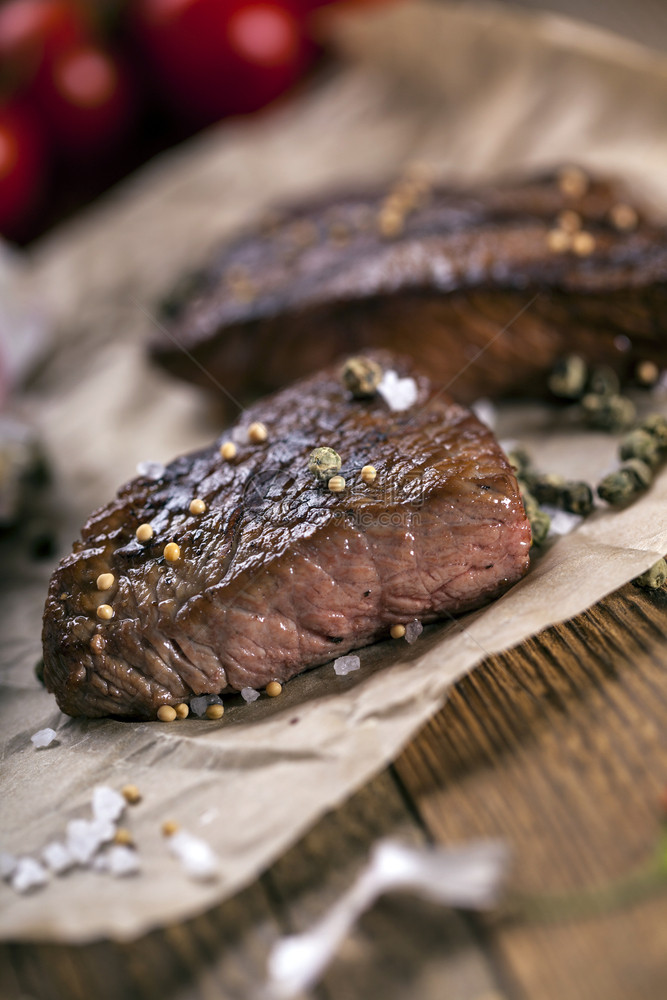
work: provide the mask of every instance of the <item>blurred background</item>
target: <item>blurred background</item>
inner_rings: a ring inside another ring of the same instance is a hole
[[[0,234],[25,245],[152,156],[221,118],[258,112],[301,85],[326,56],[326,49],[315,40],[314,17],[319,7],[333,5],[333,0],[98,0],[6,0],[0,6]]]

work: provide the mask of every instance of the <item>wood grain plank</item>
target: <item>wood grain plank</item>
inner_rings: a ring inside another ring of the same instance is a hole
[[[399,758],[395,768],[434,838],[445,843],[482,835],[504,836],[514,849],[513,888],[530,894],[571,889],[619,878],[650,857],[660,834],[659,795],[667,780],[667,592],[644,593],[630,584],[571,622],[548,630],[513,651],[490,659],[457,686],[448,703]],[[533,1000],[662,999],[667,995],[667,896],[662,896],[591,919],[544,925],[507,919],[492,925],[493,946],[518,989]]]

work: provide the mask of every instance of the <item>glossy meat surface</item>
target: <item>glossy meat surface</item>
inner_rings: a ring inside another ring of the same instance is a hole
[[[62,709],[72,715],[154,717],[159,705],[177,703],[193,695],[262,687],[386,636],[394,623],[427,621],[480,606],[504,591],[527,571],[530,535],[515,477],[491,432],[405,361],[378,354],[385,366],[415,378],[419,397],[410,409],[393,413],[381,396],[355,401],[342,384],[337,365],[247,409],[223,439],[235,440],[237,457],[223,461],[218,442],[205,450],[175,459],[157,480],[137,478],[121,489],[116,499],[91,515],[71,555],[63,560],[52,578],[44,616],[44,678]],[[346,490],[334,494],[306,470],[311,449],[326,444],[340,452]],[[250,443],[246,430],[253,421],[263,421],[269,434],[265,443]],[[363,483],[359,470],[370,462],[378,471],[374,484]],[[170,564],[164,556],[165,545],[173,541],[180,547],[180,559]],[[134,533],[142,522],[152,526],[153,537],[142,544]],[[113,584],[103,591],[96,588],[99,574],[114,574]],[[113,608],[113,618],[101,621],[96,611],[103,603]],[[190,513],[193,497],[206,502],[204,513]]]
[[[618,211],[633,214],[626,192],[616,183],[586,179],[579,193],[567,193],[557,175],[470,190],[441,188],[423,191],[394,232],[386,233],[387,190],[326,200],[288,212],[269,227],[245,234],[224,248],[207,268],[175,292],[165,309],[166,330],[152,344],[152,356],[173,373],[215,391],[215,381],[241,401],[265,392],[326,365],[343,354],[380,346],[411,355],[433,379],[451,387],[452,396],[466,402],[483,395],[539,393],[547,370],[565,352],[576,350],[590,359],[628,368],[636,358],[650,356],[667,363],[667,229],[639,212],[627,228],[618,226]],[[565,251],[554,250],[553,231],[562,228],[562,211],[576,214],[585,237]]]

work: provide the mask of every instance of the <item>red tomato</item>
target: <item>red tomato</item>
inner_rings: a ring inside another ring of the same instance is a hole
[[[10,0],[0,7],[0,63],[3,79],[13,87],[30,83],[58,53],[85,39],[87,26],[81,13],[74,5],[63,0]]]
[[[92,156],[112,146],[126,130],[130,119],[129,89],[124,72],[113,56],[95,45],[77,45],[55,56],[47,74],[42,79],[32,95],[41,112],[56,149],[66,155]]]
[[[137,0],[137,14],[140,36],[164,91],[176,107],[198,123],[210,122],[226,114],[245,113],[258,109],[277,97],[297,80],[312,60],[316,49],[307,36],[304,23],[287,0]]]
[[[27,108],[15,104],[0,108],[0,233],[10,236],[16,235],[27,221],[40,196],[44,179],[44,146],[38,124]]]

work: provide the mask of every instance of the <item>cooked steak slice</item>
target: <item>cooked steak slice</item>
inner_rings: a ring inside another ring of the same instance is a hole
[[[417,619],[428,621],[481,606],[507,589],[527,570],[530,533],[514,474],[490,431],[473,414],[436,389],[425,376],[414,374],[417,399],[408,410],[393,412],[381,396],[355,400],[344,387],[336,367],[302,381],[247,410],[224,438],[236,441],[237,456],[224,461],[219,441],[207,449],[175,459],[157,480],[138,477],[122,488],[114,501],[92,514],[71,554],[62,561],[52,578],[44,616],[44,679],[63,710],[71,715],[154,717],[159,706],[176,703],[193,695],[263,688],[272,679],[283,681],[308,668],[388,635],[392,625]],[[345,490],[336,494],[307,470],[311,449],[331,445],[341,455]],[[410,362],[379,354],[378,358],[402,377],[412,375]],[[260,420],[269,432],[265,442],[251,443],[247,428]],[[359,471],[371,463],[378,473],[373,483],[365,484]],[[167,544],[176,542],[181,556],[171,563],[164,555]],[[150,524],[153,536],[141,543],[135,533],[139,525]],[[108,621],[98,615],[101,604],[114,611]]]
[[[667,229],[633,212],[618,184],[579,178],[579,187],[565,184],[566,174],[472,191],[407,189],[401,203],[399,187],[395,208],[384,192],[335,199],[290,212],[269,231],[252,232],[229,245],[167,305],[164,328],[152,345],[153,356],[173,373],[213,389],[215,379],[240,400],[271,390],[327,364],[340,355],[380,346],[413,356],[433,378],[451,386],[454,397],[467,402],[482,395],[540,391],[540,379],[559,356],[574,349],[591,359],[626,367],[635,360],[628,337],[641,355],[667,362]],[[579,223],[583,232],[568,232]]]

